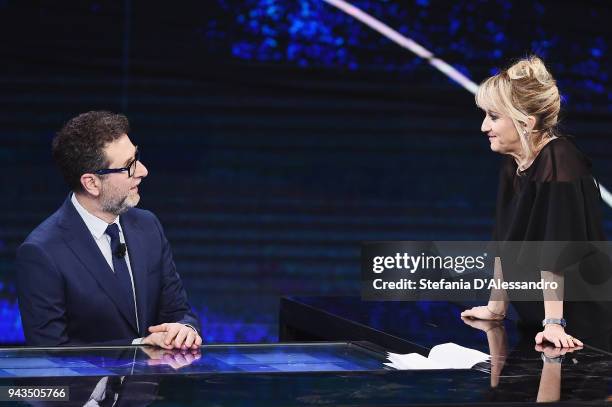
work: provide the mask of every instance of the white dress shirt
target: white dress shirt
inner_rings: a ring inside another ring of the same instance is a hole
[[[72,203],[84,222],[94,239],[111,270],[114,272],[112,259],[111,238],[105,232],[109,224],[105,221],[89,213],[78,201],[74,192],[71,198]],[[127,247],[125,258],[131,282],[135,310],[137,309],[136,298],[133,275],[129,259],[129,247]],[[120,242],[125,244],[125,240],[121,225],[119,221],[119,215],[112,223],[118,224],[119,232]],[[139,327],[138,314],[136,311],[136,322],[139,333]],[[139,338],[132,343],[139,343]]]

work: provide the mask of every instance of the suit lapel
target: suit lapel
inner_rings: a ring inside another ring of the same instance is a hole
[[[121,296],[121,290],[116,278],[86,225],[74,207],[69,197],[62,207],[62,216],[59,221],[60,226],[64,229],[64,239],[66,243],[92,276],[98,283],[102,289],[110,298],[125,319],[133,328],[136,333],[138,331],[134,323],[134,318],[129,316],[133,313],[127,300]]]
[[[127,216],[122,216],[120,221],[126,242],[132,272],[134,280],[135,290],[136,294],[137,310],[140,328],[140,334],[145,336],[148,335],[147,327],[149,322],[146,318],[147,294],[147,262],[146,251],[143,239],[144,234],[138,224],[134,219]]]

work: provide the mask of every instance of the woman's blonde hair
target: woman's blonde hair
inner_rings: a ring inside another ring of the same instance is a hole
[[[560,107],[560,97],[556,82],[540,58],[533,55],[516,62],[508,68],[485,80],[481,83],[476,94],[476,105],[484,110],[492,110],[510,117],[518,133],[524,153],[518,163],[518,171],[525,169],[532,161],[545,144],[556,134]],[[530,115],[536,118],[536,124],[531,132],[524,132]]]

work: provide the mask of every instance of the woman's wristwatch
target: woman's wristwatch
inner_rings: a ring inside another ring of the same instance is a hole
[[[547,318],[542,321],[542,326],[544,327],[549,324],[555,324],[560,325],[564,328],[566,327],[566,323],[565,319],[561,318],[562,319],[548,318]]]

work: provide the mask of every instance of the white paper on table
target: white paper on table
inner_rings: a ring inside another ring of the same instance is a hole
[[[433,346],[427,358],[417,353],[403,354],[389,353],[388,356],[389,363],[384,364],[388,366],[400,370],[421,370],[444,369],[470,369],[476,364],[491,360],[488,354],[452,343],[447,343]]]

